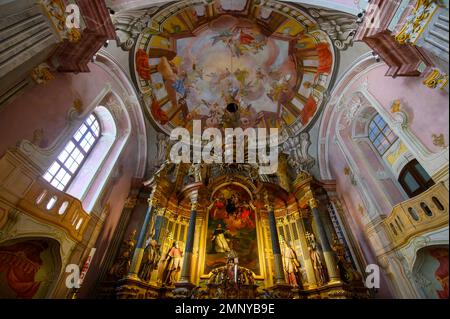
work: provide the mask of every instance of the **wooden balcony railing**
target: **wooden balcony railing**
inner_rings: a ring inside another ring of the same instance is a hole
[[[18,204],[18,208],[34,217],[44,220],[55,225],[63,229],[75,240],[79,242],[82,240],[84,232],[91,216],[83,209],[81,202],[77,199],[60,191],[53,187],[45,181],[39,178],[32,185],[25,195]]]
[[[385,228],[387,233],[390,238],[393,250],[407,243],[411,237],[421,234],[441,226],[448,224],[449,220],[449,209],[448,198],[449,192],[443,183],[438,183],[425,192],[417,196],[394,207],[392,212],[383,222]]]

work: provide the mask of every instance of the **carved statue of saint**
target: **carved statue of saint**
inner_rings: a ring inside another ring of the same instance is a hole
[[[297,256],[295,252],[289,244],[284,240],[282,251],[281,250],[284,270],[287,278],[288,283],[293,287],[299,287],[301,283],[301,266],[298,260]]]
[[[158,164],[163,163],[166,159],[167,152],[168,146],[168,137],[163,133],[158,133],[157,136],[157,153],[156,160]]]
[[[175,283],[177,275],[181,270],[181,268],[183,253],[179,247],[178,242],[174,242],[172,246],[168,252],[164,261],[165,265],[164,270],[162,274],[162,284],[165,286],[171,286]]]
[[[150,281],[152,272],[157,269],[158,264],[161,258],[160,247],[156,240],[152,239],[148,244],[145,249],[143,261],[140,273],[139,272],[139,277],[146,282]]]
[[[309,241],[309,245],[308,249],[315,273],[317,279],[320,284],[325,284],[327,281],[327,275],[320,255],[319,250],[314,234],[311,233],[307,233],[307,237]]]
[[[219,223],[213,234],[211,238],[212,244],[212,252],[215,253],[226,253],[231,251],[228,241],[225,236],[226,230],[221,227],[223,226]]]
[[[333,241],[332,248],[335,253],[337,257],[337,266],[342,280],[347,283],[352,281],[362,279],[361,275],[355,270],[351,262],[347,261],[345,256],[346,250],[344,244],[340,242],[337,236],[333,233]]]
[[[137,231],[133,230],[130,234],[129,238],[123,242],[121,255],[119,257],[111,268],[109,274],[117,278],[122,278],[127,274],[129,270],[131,265],[131,261],[133,253],[136,243],[135,239]]]
[[[193,178],[194,182],[202,182],[202,165],[200,164],[193,164],[189,169],[188,175]]]

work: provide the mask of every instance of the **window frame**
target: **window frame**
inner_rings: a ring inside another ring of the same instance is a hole
[[[59,190],[56,186],[52,185],[52,183],[55,179],[59,172],[63,169],[66,173],[70,175],[70,179],[61,191],[66,192],[69,188],[77,175],[80,171],[90,155],[91,155],[97,144],[101,138],[103,133],[101,122],[95,112],[92,112],[79,126],[75,132],[66,143],[63,150],[61,151],[43,175],[44,180],[48,182],[52,186]],[[71,156],[75,149],[76,149],[84,156],[76,169],[73,173],[66,165],[67,161]],[[87,152],[84,149],[81,144],[85,139],[88,132],[94,137],[94,141],[91,146]],[[63,163],[59,158],[63,153],[69,144],[70,143],[74,144],[74,148],[67,157]],[[48,180],[44,177],[48,173],[50,169],[56,162],[60,167],[55,174],[50,174],[52,179]],[[87,129],[80,138],[78,142],[76,141],[75,136],[84,124],[87,128]],[[98,126],[98,134],[93,131],[92,127],[96,122]],[[87,123],[91,116],[95,119],[90,125]],[[58,182],[62,185],[61,181]]]
[[[430,188],[435,185],[435,183],[430,175],[430,179],[427,181],[425,180],[420,172],[416,168],[416,166],[421,164],[415,159],[404,166],[399,176],[398,181],[404,190],[411,199],[421,194],[426,191]],[[405,181],[405,176],[409,173],[419,185],[418,189],[412,192],[409,187]]]
[[[369,122],[368,127],[368,138],[371,143],[381,157],[383,157],[388,151],[399,139],[399,138],[392,130],[389,125],[379,113],[376,113],[373,117]],[[381,146],[384,141],[388,142],[389,146],[388,145],[384,151],[385,152],[381,152],[379,146]],[[371,137],[372,129],[372,125],[375,125],[377,132],[373,140]],[[384,124],[382,128],[375,119],[380,118]],[[378,147],[375,143],[381,135],[382,140]],[[388,137],[392,133],[395,137],[395,139],[391,141]],[[387,128],[389,130],[386,135],[385,131]]]

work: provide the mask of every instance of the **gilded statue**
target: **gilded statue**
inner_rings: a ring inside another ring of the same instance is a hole
[[[143,261],[139,275],[140,278],[148,283],[150,281],[153,270],[157,270],[158,264],[161,258],[160,246],[156,240],[152,239],[148,243],[145,249]]]
[[[307,231],[306,236],[309,242],[309,246],[308,248],[310,256],[313,266],[316,277],[318,281],[321,285],[325,284],[327,281],[327,274],[325,269],[319,252],[319,248],[315,238],[314,234],[308,232]]]
[[[136,239],[135,239],[137,231],[133,230],[130,234],[129,238],[124,241],[122,245],[122,251],[119,257],[111,268],[109,274],[117,278],[123,278],[129,271],[131,265],[131,261],[136,243]]]
[[[194,182],[202,182],[202,164],[194,164],[190,166],[188,174],[192,179],[193,177]]]
[[[167,169],[171,163],[170,160],[165,160],[157,170],[155,171],[154,176],[158,176],[165,175],[165,174],[167,171]]]
[[[339,270],[340,276],[346,283],[353,281],[358,280],[362,278],[360,274],[355,270],[351,262],[347,261],[345,257],[346,249],[343,243],[341,243],[336,235],[333,235],[333,241],[332,248],[335,253],[337,257],[338,268]]]
[[[34,69],[32,70],[31,75],[32,78],[36,84],[46,84],[52,80],[54,79],[54,75],[51,72],[50,68],[47,64],[43,63],[38,66]]]
[[[164,269],[163,269],[161,281],[163,286],[173,286],[176,280],[176,278],[181,269],[183,253],[179,246],[178,242],[174,242],[172,246],[166,255],[165,259],[163,260],[164,264]]]
[[[164,133],[158,133],[157,136],[157,148],[156,161],[158,164],[163,163],[166,159],[169,146],[170,140]]]
[[[290,245],[290,244],[283,240],[282,251],[281,251],[283,263],[283,267],[285,272],[288,284],[295,288],[301,286],[301,266],[296,254],[294,250]]]

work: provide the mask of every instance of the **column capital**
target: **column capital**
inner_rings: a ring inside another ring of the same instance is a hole
[[[304,200],[308,202],[308,204],[311,209],[318,208],[319,202],[315,195],[314,194],[312,190],[308,190],[304,196]]]
[[[193,190],[189,195],[191,202],[191,211],[196,211],[198,207],[198,199],[199,193],[198,195],[198,190]]]
[[[152,196],[148,199],[148,203],[149,207],[155,207],[158,205],[158,201],[156,197],[155,199],[155,196]]]
[[[267,210],[270,211],[274,211],[274,208],[273,201],[271,201],[271,199],[267,190],[265,190],[263,195],[264,197],[264,204]]]
[[[157,206],[158,202],[158,201],[155,195],[156,195],[156,185],[154,185],[151,192],[149,197],[148,199],[148,203],[149,207],[153,207]]]
[[[310,198],[308,204],[309,202],[309,205],[311,209],[315,209],[315,208],[317,209],[319,205],[319,201],[316,198],[312,197],[314,198]]]

